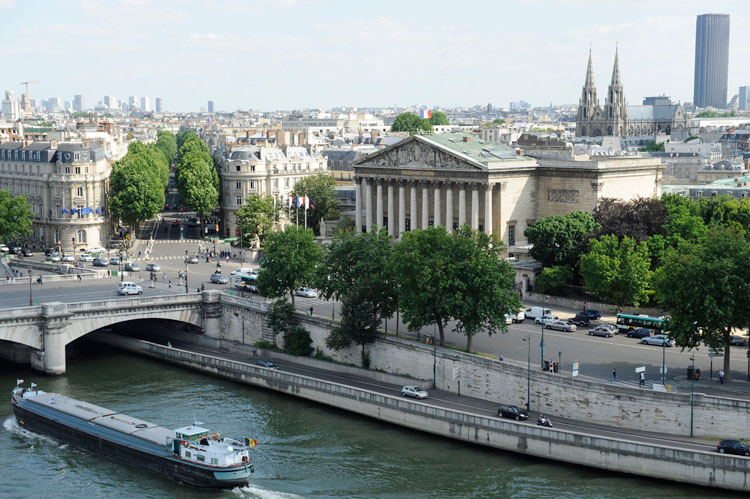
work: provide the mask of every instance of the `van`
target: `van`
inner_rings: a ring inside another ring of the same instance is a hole
[[[552,314],[550,309],[541,307],[530,307],[525,310],[525,318],[532,319],[540,318],[546,315],[551,316]]]
[[[142,287],[132,282],[124,281],[119,283],[118,284],[117,294],[121,295],[142,295]]]

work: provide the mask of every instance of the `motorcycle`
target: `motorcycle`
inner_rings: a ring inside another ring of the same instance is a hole
[[[540,415],[536,423],[539,426],[553,427],[551,420],[545,417]]]

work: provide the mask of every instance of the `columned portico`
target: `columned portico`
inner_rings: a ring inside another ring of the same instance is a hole
[[[418,229],[417,206],[417,186],[415,181],[411,181],[410,198],[410,213],[409,211],[410,219],[410,229],[414,230]]]
[[[448,233],[451,233],[453,229],[453,184],[449,181],[446,185],[446,216],[445,225]]]
[[[373,214],[372,191],[372,180],[368,179],[363,179],[363,185],[365,189],[366,213],[366,231],[368,232],[372,229],[373,221]]]
[[[440,183],[435,182],[433,190],[434,200],[434,212],[433,216],[434,220],[434,226],[437,227],[441,224],[441,187]]]
[[[388,204],[387,208],[388,218],[388,222],[387,227],[388,233],[391,237],[395,237],[395,225],[396,221],[395,212],[394,188],[393,184],[389,181],[387,188]]]
[[[383,219],[384,215],[383,210],[383,181],[379,179],[376,182],[377,209],[376,214],[377,217],[376,224],[379,231],[383,226]]]
[[[399,184],[399,226],[397,235],[400,239],[405,231],[406,223],[406,209],[405,188],[404,183],[402,180]]]
[[[355,179],[355,220],[356,232],[362,232],[362,209],[361,186],[362,179]]]
[[[492,184],[488,184],[490,185],[485,186],[485,199],[484,232],[488,234],[492,234],[492,208],[493,210],[492,201],[492,192],[493,188]]]
[[[422,220],[421,229],[426,230],[429,225],[429,183],[425,182],[422,188]]]
[[[479,199],[478,184],[472,184],[472,192],[471,215],[471,228],[474,230],[478,230],[479,226]]]
[[[459,227],[462,227],[466,222],[466,199],[465,184],[460,182],[459,186],[458,221]]]

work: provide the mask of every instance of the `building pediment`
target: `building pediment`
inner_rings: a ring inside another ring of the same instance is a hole
[[[354,162],[354,166],[411,168],[445,170],[486,171],[487,166],[467,156],[421,136],[413,136]],[[461,143],[457,143],[457,149],[460,149]]]

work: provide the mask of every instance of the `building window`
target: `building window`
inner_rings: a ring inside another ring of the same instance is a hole
[[[83,189],[82,187],[78,187],[77,190],[77,195],[80,197],[84,196],[83,195]]]
[[[251,165],[250,170],[252,171],[250,172],[255,172],[255,165]]]
[[[70,172],[70,167],[65,166],[67,167],[65,167],[65,172],[66,174],[70,174],[71,170]]]
[[[510,247],[515,246],[515,229],[516,229],[515,225],[512,225],[508,226],[508,246]]]
[[[242,188],[241,181],[236,181],[236,189],[238,189],[238,190]]]
[[[242,197],[237,197],[236,200],[236,205],[241,205],[242,203]]]
[[[84,230],[78,230],[77,233],[77,239],[78,243],[85,243],[87,242],[86,237],[86,231]]]
[[[240,165],[236,165],[236,171],[239,172],[241,171],[241,167]]]
[[[250,189],[253,190],[255,189],[255,181],[250,181]]]
[[[189,451],[185,451],[185,456],[186,458],[190,458],[191,456],[191,452]]]
[[[81,172],[81,168],[79,167],[75,167],[75,172],[76,174],[80,174]]]
[[[272,184],[274,189],[278,189],[278,179],[274,179]]]

